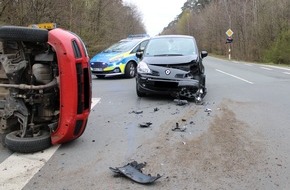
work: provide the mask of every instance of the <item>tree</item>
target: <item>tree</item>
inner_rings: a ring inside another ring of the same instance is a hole
[[[57,24],[57,26],[77,33],[84,41],[88,45],[89,54],[94,54],[115,42],[126,37],[130,34],[145,33],[145,28],[141,18],[141,16],[136,7],[132,5],[124,5],[122,0],[32,0],[28,1],[24,0],[0,0],[0,23],[4,25],[11,25],[26,26],[33,24],[49,22],[53,22]]]
[[[227,55],[228,46],[225,42],[227,37],[225,33],[230,27],[234,32],[233,36],[234,41],[231,45],[233,50],[232,53],[232,58],[255,61],[260,61],[264,60],[264,55],[266,51],[269,55],[269,46],[277,46],[277,39],[280,39],[283,31],[288,31],[290,28],[290,0],[202,0],[187,0],[182,9],[183,10],[181,14],[163,30],[162,34],[188,34],[194,36],[202,47],[212,53],[222,55]],[[287,52],[286,50],[280,48],[279,51]],[[282,46],[280,42],[278,46]],[[274,51],[273,47],[270,51]],[[283,54],[284,55],[290,55],[290,54]]]

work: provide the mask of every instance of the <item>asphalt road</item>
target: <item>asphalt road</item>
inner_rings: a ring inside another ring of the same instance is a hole
[[[26,190],[37,189],[63,189],[67,190],[82,189],[194,189],[279,189],[283,190],[290,189],[290,84],[290,69],[247,63],[222,60],[208,56],[204,61],[206,72],[208,93],[205,98],[203,105],[188,104],[180,107],[169,97],[154,96],[142,98],[138,98],[135,91],[135,79],[112,78],[100,79],[93,77],[93,89],[94,105],[89,120],[87,128],[82,137],[71,143],[53,147],[43,152],[26,155],[12,153],[0,145],[0,189],[22,189]],[[135,160],[140,163],[148,163],[142,172],[154,176],[158,174],[163,176],[151,185],[144,185],[132,182],[129,178],[115,177],[109,167],[119,167]],[[172,131],[177,122],[180,127],[186,128],[185,132]],[[140,128],[139,123],[152,122],[151,126],[147,128]]]

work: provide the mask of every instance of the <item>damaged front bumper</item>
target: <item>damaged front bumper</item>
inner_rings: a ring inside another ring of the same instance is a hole
[[[204,97],[206,93],[206,89],[205,87],[201,85],[200,81],[196,79],[185,78],[181,79],[166,79],[151,77],[147,77],[139,75],[136,77],[137,87],[140,92],[152,94],[167,94],[172,95],[176,97],[183,97],[191,99],[195,99],[197,101],[201,101],[203,97]]]

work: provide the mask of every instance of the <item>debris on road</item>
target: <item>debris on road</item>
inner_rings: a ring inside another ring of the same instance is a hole
[[[150,122],[142,122],[144,123],[140,123],[139,126],[139,127],[144,128],[146,128],[151,127],[149,126],[153,124]]]
[[[142,170],[140,170],[146,166],[146,162],[142,163],[137,163],[137,161],[132,161],[134,162],[129,163],[122,167],[117,167],[115,168],[109,167],[110,170],[119,175],[121,175],[127,177],[136,182],[142,184],[147,184],[152,183],[161,177],[162,177],[161,175],[157,174],[157,176],[152,176],[149,174],[147,175],[143,174]]]
[[[195,122],[194,121],[190,121],[190,123],[188,124],[195,125]]]
[[[160,111],[158,110],[160,109],[156,107],[155,109],[154,107],[154,112]]]
[[[184,126],[181,128],[179,127],[179,123],[176,123],[175,129],[174,127],[172,130],[173,131],[185,132],[186,128],[186,126]]]
[[[206,108],[205,111],[206,112],[210,113],[211,112],[213,111],[209,108]]]
[[[142,110],[139,110],[135,111],[129,112],[130,114],[133,113],[138,114],[142,114],[144,112]]]
[[[188,104],[188,101],[187,100],[175,99],[174,98],[174,102],[176,102],[178,106],[182,106]]]
[[[208,117],[212,111],[210,108],[206,108],[205,111],[207,113]]]

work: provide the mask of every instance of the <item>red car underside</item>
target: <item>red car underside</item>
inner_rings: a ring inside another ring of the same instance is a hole
[[[49,45],[53,48],[56,53],[59,70],[60,107],[60,112],[58,126],[51,136],[51,140],[52,144],[56,144],[68,142],[81,136],[85,129],[90,110],[91,102],[91,76],[89,68],[89,59],[87,55],[86,50],[81,40],[74,34],[61,29],[54,29],[49,31],[48,40]]]

